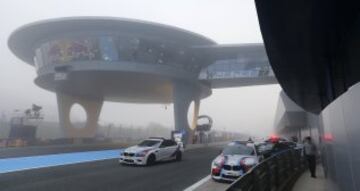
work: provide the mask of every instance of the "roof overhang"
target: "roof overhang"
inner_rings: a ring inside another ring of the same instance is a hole
[[[127,34],[160,38],[164,40],[174,41],[180,45],[192,47],[190,46],[212,45],[217,44],[213,40],[198,34],[179,28],[161,24],[137,20],[109,17],[66,17],[68,18],[52,19],[32,23],[19,28],[11,34],[8,41],[8,45],[10,49],[15,55],[26,63],[33,64],[34,48],[38,42],[68,33],[79,33],[83,32],[86,33],[90,31],[114,32]]]

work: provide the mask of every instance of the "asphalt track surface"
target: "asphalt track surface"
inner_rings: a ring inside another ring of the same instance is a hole
[[[0,174],[0,191],[6,191],[74,191],[90,190],[103,191],[128,191],[126,190],[137,191],[157,190],[172,191],[183,190],[209,174],[210,168],[210,163],[214,157],[218,154],[221,147],[213,147],[199,148],[185,151],[182,162],[171,162],[161,163],[148,167],[126,166],[118,165],[117,160],[115,159],[77,164],[53,167],[9,173]]]

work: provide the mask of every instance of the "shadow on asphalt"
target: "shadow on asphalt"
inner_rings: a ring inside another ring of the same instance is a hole
[[[229,185],[230,184],[234,182],[235,181],[221,180],[217,180],[212,178],[213,181],[218,183],[225,184]]]
[[[128,164],[119,164],[120,166],[127,167],[142,168],[149,168],[158,166],[165,165],[171,163],[180,163],[185,160],[181,160],[183,161],[164,161],[156,162],[155,164],[151,165],[144,165]]]

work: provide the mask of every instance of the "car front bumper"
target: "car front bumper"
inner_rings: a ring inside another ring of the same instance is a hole
[[[144,157],[128,157],[120,156],[119,161],[120,164],[127,164],[142,165],[146,165],[146,158]]]
[[[216,175],[212,174],[211,173],[211,177],[215,180],[234,181],[239,178],[244,174],[242,170],[238,171],[229,171],[222,169],[220,173]]]

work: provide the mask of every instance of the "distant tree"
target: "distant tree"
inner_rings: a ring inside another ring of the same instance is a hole
[[[32,104],[33,117],[34,116],[36,118],[40,118],[40,112],[42,109],[42,107],[35,104]]]
[[[31,109],[26,109],[25,112],[24,112],[26,117],[31,117],[32,116],[32,112]]]

